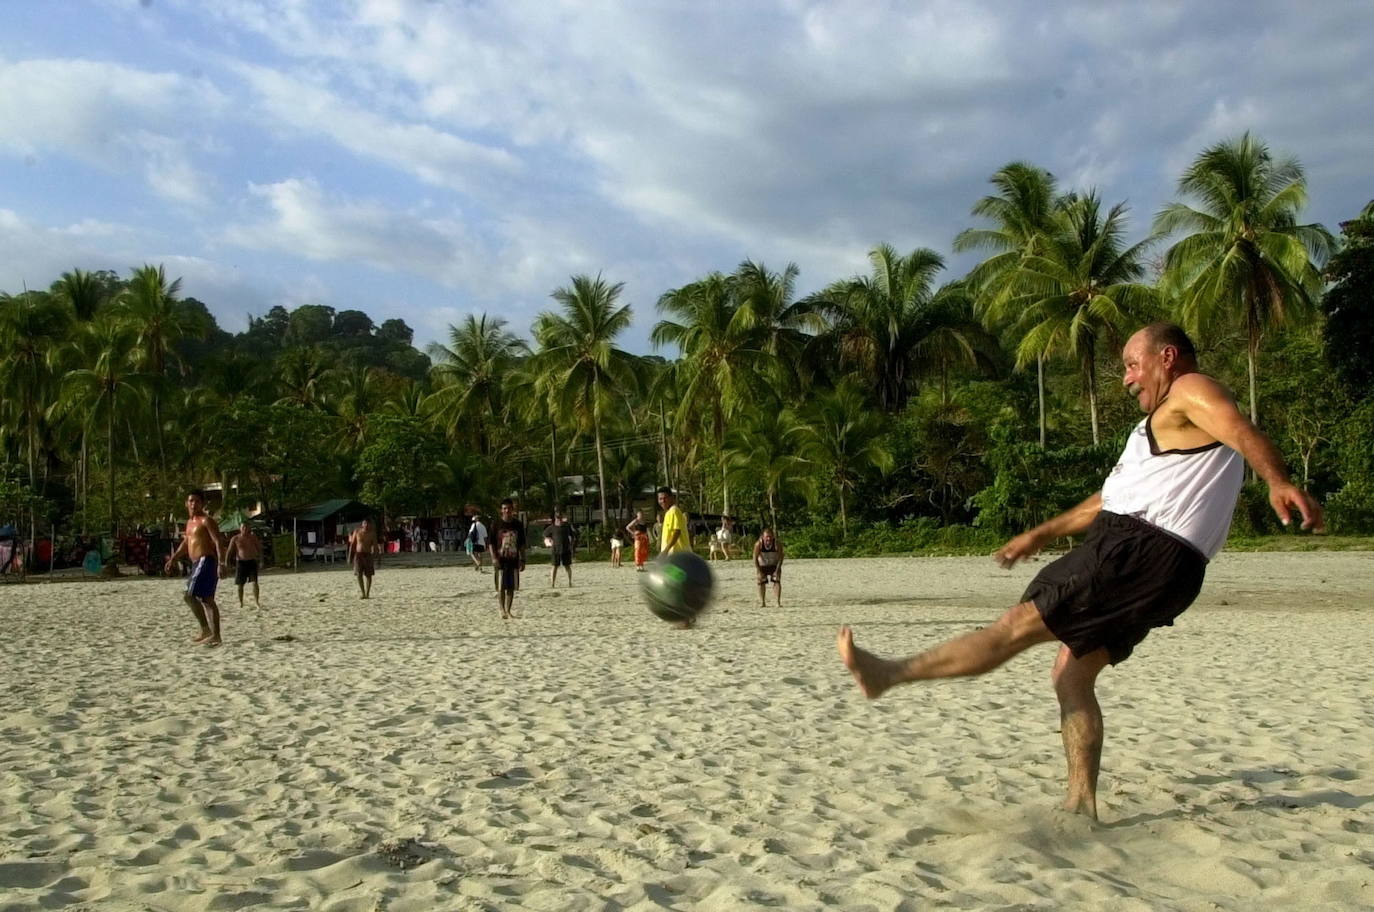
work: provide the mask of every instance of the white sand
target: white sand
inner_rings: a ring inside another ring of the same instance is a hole
[[[638,604],[634,570],[577,565],[575,590],[548,591],[545,566],[527,573],[515,623],[500,622],[486,576],[456,567],[405,569],[382,563],[372,602],[360,602],[345,570],[264,576],[264,611],[227,609],[224,649],[192,647],[193,623],[175,582],[139,579],[0,587],[0,910],[62,907],[110,910],[323,909],[928,909],[1350,909],[1374,907],[1373,556],[1368,554],[1222,555],[1197,606],[1101,679],[1107,731],[1099,826],[1061,813],[1062,762],[1046,645],[979,680],[904,687],[871,704],[862,699],[833,653],[837,623],[854,623],[860,643],[888,654],[913,651],[992,618],[1016,597],[1038,565],[1002,572],[982,558],[788,562],[786,610],[756,608],[750,567],[738,561],[721,568],[717,609],[692,633],[669,629]]]

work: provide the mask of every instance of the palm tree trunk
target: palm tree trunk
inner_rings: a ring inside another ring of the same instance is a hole
[[[1037,382],[1039,413],[1039,442],[1042,449],[1046,448],[1046,422],[1045,399],[1044,366],[1044,356],[1042,352],[1037,358]]]
[[[728,479],[728,471],[725,458],[722,451],[721,464],[722,490],[723,505],[722,510],[722,515],[728,515],[730,510],[729,502]]]
[[[670,468],[669,470],[669,455],[667,433],[666,418],[662,410],[659,414],[660,420],[661,434],[660,438],[663,466],[663,484],[672,487]]]
[[[601,520],[604,528],[607,518],[604,459],[600,418],[599,401],[594,400],[593,412],[597,460],[599,493],[601,512]],[[594,394],[599,400],[599,384],[594,389]]]
[[[847,513],[843,484],[838,489],[839,502],[841,519],[842,533],[842,540],[847,540]]]
[[[556,423],[550,415],[550,427],[551,439],[550,443],[551,455],[550,469],[551,473],[550,486],[548,490],[548,506],[551,517],[554,509],[557,505],[557,491],[559,474],[557,456],[557,434]]]
[[[84,538],[88,532],[87,526],[89,509],[89,466],[88,443],[88,433],[83,421],[83,427],[81,437],[81,455],[80,459],[82,519],[81,533]]]
[[[112,539],[117,536],[117,518],[116,511],[114,455],[115,449],[114,426],[114,405],[112,401],[109,405],[109,414],[107,418],[108,472],[109,496],[109,510],[110,532]]]
[[[1257,356],[1259,345],[1259,340],[1257,334],[1252,334],[1248,344],[1247,361],[1249,388],[1249,409],[1251,422],[1258,425],[1257,403],[1258,399],[1257,386]]]
[[[36,538],[36,522],[35,509],[38,489],[37,485],[35,459],[35,451],[36,443],[34,429],[34,417],[33,412],[31,408],[28,418],[28,451],[27,456],[29,479],[29,545],[31,549]]]
[[[1085,377],[1089,401],[1093,446],[1099,445],[1100,439],[1097,399],[1096,380],[1095,359],[1090,352],[1085,360]]]
[[[775,493],[773,488],[770,486],[767,492],[771,527],[775,536],[779,534],[777,526],[777,520],[775,506]]]

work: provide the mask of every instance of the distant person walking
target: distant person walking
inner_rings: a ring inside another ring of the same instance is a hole
[[[734,529],[732,519],[728,516],[722,516],[720,527],[712,534],[708,559],[712,559],[719,552],[727,561],[731,559],[730,549],[734,539]]]
[[[166,562],[164,571],[169,573],[175,563],[184,557],[192,563],[191,573],[187,580],[184,600],[191,609],[200,626],[200,633],[192,642],[216,648],[222,643],[220,614],[215,598],[218,579],[218,568],[228,544],[213,518],[205,512],[205,497],[202,491],[191,491],[186,500],[188,518],[181,542]]]
[[[550,581],[551,588],[556,585],[557,572],[560,565],[565,568],[569,588],[572,587],[571,567],[573,562],[574,538],[573,529],[565,520],[561,510],[555,509],[551,525],[545,527],[543,534],[551,550],[552,565]]]
[[[252,593],[256,608],[261,607],[259,588],[259,564],[262,552],[261,541],[247,522],[242,522],[236,534],[229,539],[227,548],[228,560],[235,566],[235,581],[240,608],[244,607],[245,585],[252,582]]]
[[[375,569],[375,555],[380,554],[382,549],[370,519],[364,519],[348,538],[348,557],[354,572],[362,599],[369,599]]]
[[[471,523],[465,541],[465,550],[473,562],[475,571],[480,572],[484,569],[482,556],[486,549],[488,538],[487,529],[480,519],[481,513],[474,513],[471,518]]]

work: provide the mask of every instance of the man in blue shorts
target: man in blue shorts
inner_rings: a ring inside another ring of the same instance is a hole
[[[228,544],[213,518],[206,514],[204,493],[194,490],[186,498],[188,519],[183,537],[178,547],[166,562],[165,571],[170,572],[175,563],[184,557],[192,563],[192,570],[187,582],[184,598],[200,625],[200,633],[192,642],[215,648],[222,644],[220,615],[215,599],[218,577],[218,567],[223,561]]]

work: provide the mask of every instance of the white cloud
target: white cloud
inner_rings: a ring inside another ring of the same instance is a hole
[[[474,275],[480,257],[476,255],[477,243],[460,222],[452,219],[396,211],[380,202],[330,196],[313,179],[290,179],[272,184],[251,186],[251,192],[267,209],[257,220],[230,225],[224,232],[225,242],[253,249],[279,251],[320,262],[362,262],[386,270],[418,274],[445,285],[456,286],[465,277]]]
[[[170,73],[150,72],[123,65],[85,60],[43,59],[0,63],[0,149],[32,159],[44,156],[70,157],[104,170],[143,175],[154,192],[173,202],[201,205],[208,201],[212,181],[193,165],[192,152],[200,141],[193,133],[195,126],[222,110],[224,97],[209,84]]]
[[[518,172],[520,162],[506,150],[470,141],[422,123],[407,122],[385,117],[357,104],[345,101],[327,89],[307,81],[305,74],[288,74],[257,66],[242,65],[237,68],[257,96],[259,106],[288,134],[309,137],[325,136],[362,158],[375,160],[411,174],[429,183],[467,192],[480,188],[490,172]]]

